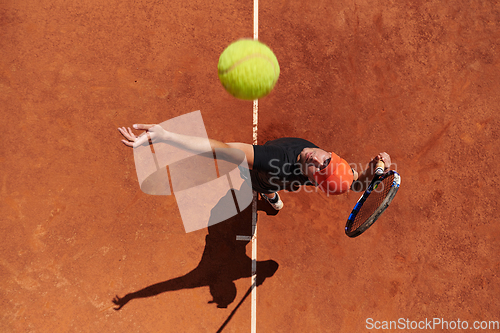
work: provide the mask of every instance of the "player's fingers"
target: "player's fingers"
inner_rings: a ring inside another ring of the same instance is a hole
[[[147,130],[156,125],[154,124],[134,124],[133,127],[135,129],[143,130]]]
[[[378,154],[380,160],[382,160],[383,161],[385,166],[384,171],[388,171],[390,169],[391,165],[391,160],[390,155],[385,152]]]
[[[390,166],[391,162],[391,158],[390,158],[389,154],[386,153],[386,152],[382,152],[384,153],[381,153],[382,157],[383,160],[386,165]]]
[[[150,132],[159,131],[163,129],[160,125],[156,124],[157,125],[152,125],[149,129],[148,131]]]
[[[129,133],[126,128],[122,127],[123,128],[118,128],[119,131],[123,136],[129,140],[133,141],[133,140],[135,137],[136,136],[132,134],[134,133]]]
[[[130,141],[125,140],[121,140],[124,144],[130,147],[134,147],[133,146],[134,143]]]
[[[378,161],[380,160],[384,161],[384,163],[386,162],[388,154],[386,153],[380,153],[376,156],[376,160]]]
[[[135,139],[136,137],[136,136],[132,131],[130,127],[127,128],[129,136]]]

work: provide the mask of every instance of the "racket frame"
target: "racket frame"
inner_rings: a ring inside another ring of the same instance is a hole
[[[366,190],[357,202],[350,215],[346,223],[345,230],[346,235],[352,238],[356,237],[360,235],[370,227],[380,216],[384,212],[391,202],[399,189],[401,181],[400,175],[394,170],[389,170],[386,174],[380,175],[376,175]],[[357,214],[371,193],[373,192],[375,185],[383,181],[383,180],[392,175],[394,175],[394,179],[391,185],[391,188],[386,196],[383,201],[371,216],[360,226],[356,230],[352,231],[348,231],[350,226],[356,217]]]

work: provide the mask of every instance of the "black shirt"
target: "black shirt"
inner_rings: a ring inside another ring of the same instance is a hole
[[[298,189],[300,185],[313,185],[302,172],[300,163],[297,160],[300,153],[304,148],[320,148],[306,140],[298,138],[280,138],[280,139],[269,141],[262,145],[254,145],[254,159],[253,168],[250,172],[253,189],[261,193],[270,193],[282,190],[294,191]]]

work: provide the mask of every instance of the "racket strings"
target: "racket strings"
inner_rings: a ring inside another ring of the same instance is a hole
[[[389,193],[392,187],[394,180],[394,176],[393,174],[383,179],[375,185],[372,191],[356,215],[354,221],[353,221],[349,231],[355,230],[361,226],[368,218],[370,218],[381,205]]]

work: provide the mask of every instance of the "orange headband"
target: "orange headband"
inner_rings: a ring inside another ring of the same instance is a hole
[[[327,167],[314,173],[314,178],[319,186],[325,193],[330,194],[341,194],[347,191],[350,187],[353,182],[353,173],[351,168],[347,162],[334,153],[332,153],[331,160]]]

